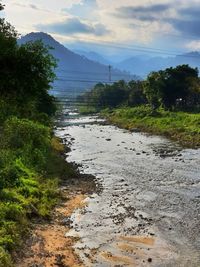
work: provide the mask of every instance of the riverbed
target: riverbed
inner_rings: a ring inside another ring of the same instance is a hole
[[[81,172],[95,176],[99,190],[85,200],[86,204],[84,209],[78,209],[71,216],[71,230],[67,235],[76,237],[80,240],[75,245],[76,252],[86,266],[102,267],[113,266],[171,266],[200,267],[200,150],[184,149],[177,144],[165,138],[138,132],[130,132],[105,123],[102,119],[94,116],[80,116],[75,113],[67,112],[61,125],[56,129],[56,134],[63,139],[66,144],[70,144],[72,150],[66,154],[67,161],[81,164],[79,168]]]

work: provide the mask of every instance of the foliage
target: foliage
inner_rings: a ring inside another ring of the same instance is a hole
[[[9,253],[19,245],[23,236],[27,233],[29,219],[35,216],[49,217],[52,207],[57,203],[59,194],[57,190],[58,186],[58,179],[65,178],[74,175],[74,171],[70,165],[65,163],[65,160],[60,157],[60,153],[64,153],[64,148],[60,141],[51,137],[51,132],[49,128],[38,123],[27,120],[14,117],[7,120],[4,125],[3,131],[0,138],[0,227],[0,267],[4,262],[8,262],[6,266],[10,266],[10,260]]]
[[[128,107],[120,108],[116,109],[111,112],[106,111],[108,110],[103,111],[103,115],[107,117],[111,122],[120,126],[121,127],[126,128],[130,130],[137,128],[143,131],[149,132],[155,134],[164,135],[171,138],[185,146],[190,147],[200,147],[200,114],[198,113],[176,112],[166,111],[160,108],[156,113],[152,113],[151,107],[147,105],[132,108]]]
[[[153,72],[149,75],[145,84],[145,93],[149,102],[152,106],[155,109],[161,106],[167,109],[171,109],[177,107],[183,108],[188,107],[193,107],[200,104],[200,85],[198,75],[198,70],[192,68],[187,65],[182,65],[175,68],[167,68],[166,70],[157,72]]]
[[[48,153],[50,145],[50,130],[46,127],[40,124],[31,121],[26,119],[21,120],[15,117],[9,119],[5,122],[4,127],[2,138],[2,148],[12,150],[17,152],[18,157],[20,157],[24,163],[30,166],[38,166],[36,167],[42,166]],[[28,157],[28,162],[25,161]]]
[[[49,47],[44,46],[41,41],[32,42],[19,46],[16,39],[18,35],[14,28],[7,22],[3,18],[0,22],[0,93],[1,97],[0,102],[0,110],[3,104],[3,113],[5,113],[5,117],[1,116],[0,124],[7,117],[6,115],[15,115],[26,118],[30,118],[38,120],[40,114],[42,113],[50,116],[54,115],[56,110],[54,98],[48,94],[48,90],[51,88],[51,84],[55,78],[54,70],[56,66],[56,61],[49,52]],[[10,111],[10,106],[17,110],[17,114]]]
[[[200,107],[200,81],[198,77],[198,70],[190,67],[187,65],[182,65],[174,68],[168,68],[165,70],[150,73],[145,81],[129,81],[131,82],[119,81],[110,85],[99,83],[90,91],[78,97],[78,102],[82,104],[80,111],[85,113],[89,110],[99,111],[105,108],[115,108],[121,106],[127,106],[131,107],[138,106],[149,103],[153,111],[154,111],[160,107],[170,110],[175,109],[184,110],[188,109],[191,110]]]
[[[65,177],[67,172],[70,176],[74,171],[68,166],[64,167],[64,160],[60,156],[62,145],[55,147],[55,141],[52,141],[52,130],[46,125],[50,125],[51,119],[56,110],[54,98],[48,94],[51,84],[55,77],[54,70],[56,63],[52,56],[49,53],[49,48],[44,46],[41,42],[32,42],[18,47],[17,40],[18,34],[12,25],[5,21],[5,19],[0,19],[0,266],[12,266],[11,252],[22,242],[22,238],[27,234],[30,219],[35,216],[45,217],[49,217],[53,206],[57,203],[59,195],[57,190],[59,179]],[[52,164],[57,164],[54,170]],[[4,6],[0,4],[0,11]],[[60,151],[56,150],[60,146]]]
[[[126,81],[121,80],[112,84],[112,85],[99,83],[89,92],[87,92],[81,96],[78,97],[78,101],[87,107],[85,109],[81,107],[81,109],[84,112],[88,110],[87,106],[97,111],[107,107],[112,108],[114,108],[121,105],[125,105],[127,104],[131,106],[139,105],[145,103],[146,101],[145,97],[143,93],[143,83],[140,81],[132,81],[128,83],[124,82]]]
[[[0,3],[0,11],[4,9],[4,7],[2,3]]]

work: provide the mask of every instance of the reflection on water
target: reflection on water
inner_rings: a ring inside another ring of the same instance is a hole
[[[81,238],[76,248],[87,266],[146,266],[150,264],[154,266],[200,266],[200,260],[199,256],[200,240],[200,150],[186,150],[164,138],[156,136],[150,136],[140,133],[131,133],[113,126],[99,124],[102,120],[92,116],[81,117],[74,113],[65,117],[61,127],[56,130],[57,135],[72,143],[72,150],[67,155],[69,161],[81,164],[80,170],[85,173],[93,174],[101,184],[102,190],[100,194],[94,194],[87,200],[88,204],[84,212],[77,210],[72,217],[74,231],[70,233]]]

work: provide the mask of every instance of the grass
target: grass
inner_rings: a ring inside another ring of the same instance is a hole
[[[98,109],[94,107],[90,106],[79,106],[78,109],[80,114],[85,115],[93,114],[98,113]]]
[[[59,188],[59,184],[61,180],[77,175],[76,170],[69,164],[65,160],[63,156],[65,152],[65,148],[58,138],[52,136],[51,129],[31,121],[12,118],[5,123],[2,128],[0,147],[0,267],[9,267],[13,266],[12,255],[13,251],[18,249],[29,232],[32,219],[42,218],[46,219],[50,218],[53,207],[57,204],[60,199]]]
[[[138,106],[140,107],[129,108],[131,107],[119,108],[115,109],[111,111],[107,110],[102,111],[102,114],[112,123],[124,128],[131,130],[137,128],[143,131],[148,132],[154,134],[162,135],[166,136],[171,139],[177,141],[182,145],[186,147],[196,148],[200,147],[200,113],[174,112],[165,111],[161,109],[153,113],[149,106]]]

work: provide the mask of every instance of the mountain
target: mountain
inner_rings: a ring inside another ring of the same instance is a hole
[[[198,52],[191,52],[185,54],[174,56],[168,57],[164,57],[156,56],[158,57],[140,56],[135,56],[122,61],[114,65],[117,67],[117,68],[128,72],[133,73],[142,77],[146,77],[151,71],[156,71],[165,69],[169,67],[174,67],[178,65],[187,64],[188,64],[192,67],[196,67],[200,68],[200,53]]]
[[[50,52],[58,61],[58,67],[56,70],[57,77],[57,81],[54,82],[53,87],[54,93],[63,93],[67,94],[76,95],[83,91],[91,88],[98,82],[109,82],[109,70],[108,66],[91,60],[86,57],[73,52],[57,41],[51,36],[45,33],[41,32],[37,32],[35,33],[31,33],[24,36],[19,39],[18,42],[20,45],[30,41],[42,40],[44,44],[49,46],[53,48]],[[112,81],[116,80],[125,79],[130,79],[130,75],[129,73],[121,71],[116,69],[112,69],[111,72]],[[131,78],[136,78],[133,75]]]
[[[105,58],[104,56],[100,55],[100,54],[93,51],[89,51],[88,53],[88,51],[80,50],[75,50],[74,52],[79,54],[80,55],[84,56],[89,59],[93,61],[98,62],[105,65],[110,65],[114,64],[110,61],[106,59]]]

